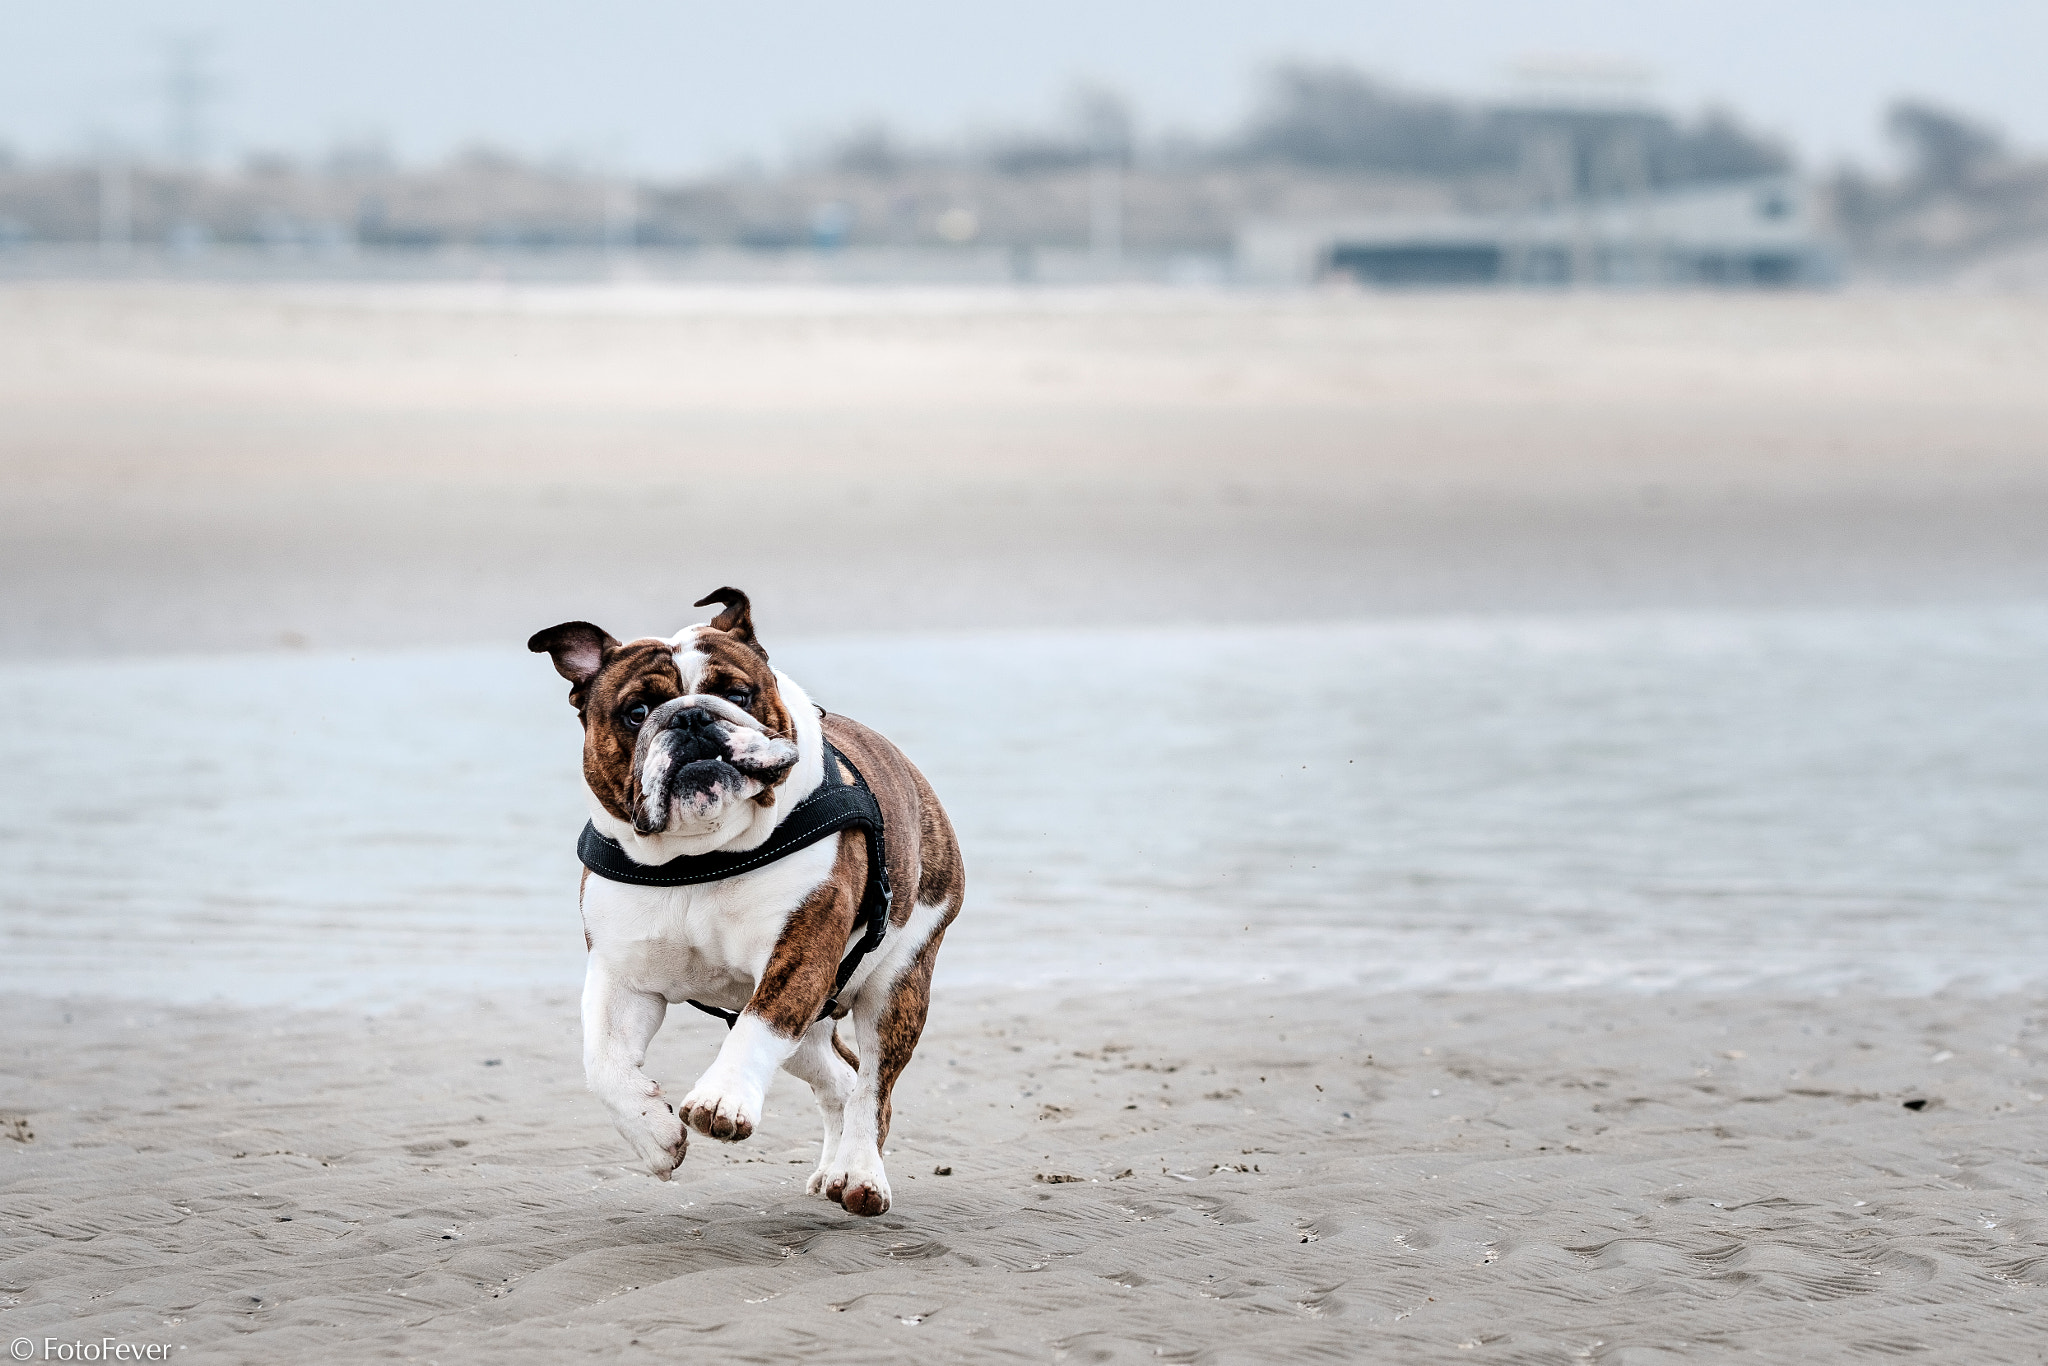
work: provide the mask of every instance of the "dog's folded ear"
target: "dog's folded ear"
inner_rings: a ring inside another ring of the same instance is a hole
[[[692,605],[700,607],[716,604],[725,609],[709,623],[711,628],[728,634],[751,649],[765,661],[769,656],[755,635],[749,598],[744,592],[732,587],[721,587]]]
[[[618,647],[619,642],[600,628],[588,622],[577,621],[559,624],[536,633],[527,642],[530,652],[549,654],[558,672],[572,684],[568,700],[580,710],[583,705],[588,684],[600,670],[607,655]]]

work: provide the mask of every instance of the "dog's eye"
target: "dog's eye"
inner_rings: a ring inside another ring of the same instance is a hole
[[[724,695],[726,700],[743,709],[750,704],[753,695],[750,691],[742,689],[729,692]]]
[[[647,717],[649,709],[645,704],[637,704],[623,712],[621,718],[628,729],[637,729],[643,724]]]

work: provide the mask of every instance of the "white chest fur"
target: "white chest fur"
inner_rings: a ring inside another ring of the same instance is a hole
[[[762,868],[713,883],[676,887],[641,887],[589,877],[583,893],[583,917],[594,965],[625,988],[675,1002],[691,999],[736,1010],[746,1005],[793,910],[831,875],[842,835],[834,835]]]

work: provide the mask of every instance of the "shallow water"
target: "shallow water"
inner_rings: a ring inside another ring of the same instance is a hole
[[[1237,982],[1262,978],[1318,984],[1924,991],[2035,987],[2048,973],[2048,608],[1947,611],[1650,615],[1416,621],[1341,627],[811,641],[776,645],[776,659],[828,706],[874,724],[906,747],[948,802],[970,860],[970,901],[940,963],[953,982]],[[0,986],[194,1000],[387,1003],[429,992],[577,983],[582,955],[575,908],[578,732],[552,669],[517,649],[92,662],[0,667]]]

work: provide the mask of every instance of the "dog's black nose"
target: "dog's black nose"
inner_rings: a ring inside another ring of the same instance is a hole
[[[677,710],[668,717],[666,724],[668,729],[685,731],[706,729],[714,720],[709,712],[699,707],[690,707]]]

